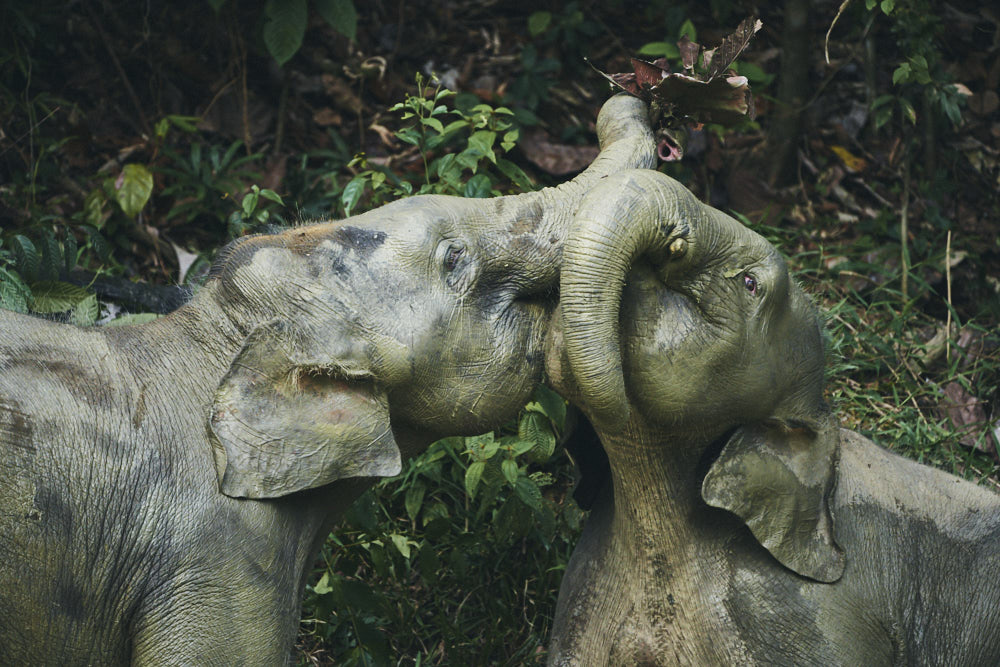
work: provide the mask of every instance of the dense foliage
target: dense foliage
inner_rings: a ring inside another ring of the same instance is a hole
[[[233,237],[302,221],[340,217],[422,191],[481,198],[558,182],[593,158],[593,115],[607,94],[607,84],[583,59],[606,72],[629,71],[628,56],[665,57],[676,73],[684,68],[679,38],[714,46],[747,16],[758,14],[765,26],[732,67],[752,85],[758,117],[731,131],[715,125],[686,127],[673,136],[686,155],[662,167],[716,207],[734,211],[784,249],[802,281],[829,313],[830,396],[845,423],[908,455],[989,484],[997,477],[1000,406],[1000,240],[997,17],[973,3],[939,5],[923,0],[806,3],[684,2],[456,3],[358,3],[347,0],[271,1],[207,0],[167,3],[9,1],[0,28],[0,306],[85,324],[140,321],[172,307],[162,296],[178,284],[197,289],[216,250]],[[558,441],[567,433],[563,402],[541,388],[515,424],[493,435],[445,439],[360,500],[327,543],[306,597],[299,659],[314,664],[529,664],[541,661],[559,579],[583,519],[568,495],[574,475]],[[787,19],[806,10],[806,52],[781,30]],[[791,145],[790,169],[771,169],[780,147]],[[806,63],[804,82],[787,89],[793,62]],[[778,137],[790,114],[803,130],[790,139]]]

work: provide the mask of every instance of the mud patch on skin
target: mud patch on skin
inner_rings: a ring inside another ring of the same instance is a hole
[[[382,231],[364,229],[351,226],[346,226],[338,229],[333,233],[333,237],[341,246],[354,250],[360,257],[365,258],[384,243],[389,236]]]

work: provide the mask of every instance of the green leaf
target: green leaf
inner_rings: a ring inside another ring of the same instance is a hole
[[[495,441],[495,436],[493,432],[489,432],[481,435],[465,437],[465,448],[471,455],[474,461],[482,461],[490,458],[495,454],[499,447],[499,442]]]
[[[264,188],[260,190],[260,196],[261,196],[282,206],[284,206],[281,196],[273,190]]]
[[[893,11],[895,3],[895,0],[883,0],[880,4],[880,9],[885,15],[889,15]]]
[[[345,211],[345,216],[350,218],[351,212],[362,196],[366,185],[366,179],[363,174],[359,174],[352,179],[345,187],[342,193],[341,198]]]
[[[519,468],[517,462],[511,458],[507,458],[502,461],[501,466],[501,470],[505,479],[513,487],[516,483],[519,476]]]
[[[906,98],[899,97],[899,102],[900,108],[905,118],[911,122],[911,124],[915,125],[917,121],[917,115],[914,108]]]
[[[24,313],[28,311],[28,303],[30,299],[30,291],[18,275],[0,267],[0,307],[11,310]]]
[[[693,22],[687,18],[681,26],[678,35],[678,41],[685,36],[693,42],[697,41],[697,32]]]
[[[911,67],[909,63],[903,63],[894,71],[892,79],[894,85],[895,84],[906,83],[909,79],[911,72]]]
[[[242,202],[242,209],[245,217],[250,217],[256,208],[259,197],[259,190],[252,190],[243,197]]]
[[[532,397],[533,401],[541,408],[541,412],[547,416],[556,426],[561,431],[565,429],[565,420],[567,408],[566,402],[560,395],[544,385],[538,384],[533,392]]]
[[[316,0],[316,7],[318,12],[333,28],[352,41],[356,40],[357,24],[358,16],[352,0]]]
[[[497,160],[493,148],[496,137],[496,133],[488,130],[480,130],[471,134],[468,141],[468,147],[467,151],[474,151],[475,155],[486,157],[495,164]]]
[[[39,278],[43,280],[58,280],[59,276],[59,272],[62,267],[63,261],[62,251],[51,230],[44,229],[41,242],[42,256],[39,268]]]
[[[18,234],[13,237],[14,242],[12,245],[16,262],[15,266],[17,270],[25,279],[30,280],[34,279],[38,272],[39,257],[34,243],[29,239],[22,235]]]
[[[121,173],[115,181],[114,185],[116,201],[127,216],[134,219],[149,200],[153,187],[153,176],[145,165],[133,163],[124,166]]]
[[[79,250],[76,238],[70,230],[66,228],[65,233],[65,238],[63,242],[63,255],[64,265],[67,271],[72,270],[76,266]]]
[[[506,159],[500,158],[497,162],[497,166],[500,172],[504,174],[516,187],[523,191],[531,191],[535,189],[535,185],[531,181],[527,174],[516,164]]]
[[[466,493],[470,498],[474,498],[477,489],[486,465],[486,461],[485,460],[475,461],[466,469],[464,481]]]
[[[519,499],[536,513],[541,513],[543,506],[543,501],[541,492],[538,486],[529,478],[523,476],[518,478],[514,484],[514,490]]]
[[[445,130],[444,126],[439,119],[431,117],[427,117],[425,118],[421,118],[420,121],[423,125],[430,127],[440,134],[444,134]]]
[[[284,65],[301,47],[307,24],[307,5],[306,0],[268,0],[264,8],[265,20],[263,31],[263,40],[269,53],[280,65]]]
[[[424,484],[417,482],[410,485],[405,495],[405,507],[407,514],[411,520],[415,522],[420,511],[426,490]]]
[[[83,212],[83,220],[99,230],[108,218],[103,206],[107,203],[107,198],[104,192],[101,188],[94,188],[86,197],[84,201]]]
[[[54,281],[42,281],[31,284],[31,309],[35,312],[43,314],[61,313],[70,310],[92,295],[84,288],[64,282]]]
[[[99,303],[95,294],[91,294],[75,305],[70,313],[70,322],[78,326],[90,326],[94,324],[98,318],[100,313]]]
[[[389,537],[396,548],[399,552],[406,560],[410,560],[410,546],[406,537],[399,534],[391,534]]]
[[[466,184],[463,193],[463,197],[470,198],[485,198],[490,197],[492,185],[488,176],[481,173],[472,177]]]
[[[527,411],[522,414],[518,427],[518,439],[532,444],[530,450],[533,462],[544,462],[550,458],[555,449],[556,443],[555,435],[552,431],[548,418],[540,412]]]
[[[330,579],[329,570],[323,574],[318,582],[313,588],[314,592],[318,595],[326,595],[333,591],[333,589],[330,585]]]
[[[676,45],[668,42],[652,42],[644,45],[637,51],[639,55],[662,57],[673,59],[680,58],[679,50]]]
[[[531,14],[528,19],[528,28],[531,36],[535,37],[546,31],[550,25],[552,20],[552,14],[547,11],[539,11]]]
[[[875,7],[878,1],[879,0],[866,0],[866,8],[869,12],[870,11]]]

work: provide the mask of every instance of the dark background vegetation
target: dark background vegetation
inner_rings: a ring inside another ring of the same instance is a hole
[[[609,86],[583,59],[608,72],[624,72],[635,52],[678,62],[674,45],[682,33],[711,47],[747,16],[759,16],[765,25],[735,66],[755,91],[757,118],[736,128],[688,128],[685,159],[661,167],[710,203],[739,217],[782,247],[802,283],[829,313],[830,395],[845,425],[871,435],[890,448],[988,485],[997,479],[1000,220],[1000,12],[979,3],[920,0],[855,0],[844,9],[830,35],[826,62],[823,39],[840,8],[838,2],[712,0],[708,2],[569,2],[342,0],[139,2],[6,0],[0,13],[0,305],[84,324],[143,321],[179,304],[178,284],[196,290],[216,249],[235,236],[302,221],[337,218],[419,190],[480,197],[561,182],[597,154],[592,124]],[[569,497],[573,470],[554,440],[564,432],[561,402],[541,392],[515,425],[478,439],[448,438],[362,498],[327,543],[308,592],[297,655],[302,664],[531,664],[542,663],[558,582],[583,518]]]

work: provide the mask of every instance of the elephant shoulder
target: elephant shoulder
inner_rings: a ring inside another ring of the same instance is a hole
[[[1000,528],[1000,494],[939,469],[919,463],[890,451],[858,433],[842,428],[840,459],[834,505],[835,516],[866,516],[879,523],[922,532],[939,533],[967,542],[995,534]]]

